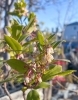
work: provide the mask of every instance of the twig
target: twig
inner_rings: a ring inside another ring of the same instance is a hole
[[[8,90],[6,86],[6,81],[4,84],[4,88],[3,86],[5,92],[9,98],[11,100],[12,100],[12,99]]]
[[[25,95],[25,91],[21,91],[23,92],[23,99],[26,100]]]
[[[67,88],[65,88],[62,84],[57,81],[57,84],[63,88],[65,90],[67,90]],[[68,90],[69,92],[73,92],[77,94],[78,92],[74,90]]]

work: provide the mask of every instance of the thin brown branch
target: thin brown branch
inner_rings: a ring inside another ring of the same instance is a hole
[[[63,88],[65,90],[66,90],[68,89],[64,87],[61,83],[57,81],[57,84]],[[77,94],[78,92],[78,91],[73,90],[69,90],[67,91],[73,92]]]
[[[5,92],[9,98],[11,100],[12,100],[12,99],[8,90],[6,86],[6,83],[4,83],[4,87],[3,87]]]
[[[23,91],[23,99],[26,100],[25,95],[25,91]]]

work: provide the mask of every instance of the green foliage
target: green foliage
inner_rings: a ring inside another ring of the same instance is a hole
[[[43,81],[46,81],[51,79],[56,75],[62,71],[62,67],[60,65],[56,65],[55,67],[45,72],[42,77]]]
[[[35,21],[35,16],[33,16],[29,22],[27,26],[25,26],[23,30],[24,34],[29,33],[29,34],[34,31],[34,25],[33,25]]]
[[[20,60],[15,59],[12,59],[5,61],[14,69],[20,73],[25,73],[27,71],[28,67],[27,65],[26,67],[26,63]]]
[[[44,88],[48,88],[50,85],[46,82],[42,82],[38,84],[35,88],[35,89]]]
[[[36,90],[32,90],[28,93],[27,98],[27,100],[40,100],[40,98],[38,92]]]
[[[37,36],[38,40],[41,45],[44,45],[45,44],[45,40],[43,34],[39,31],[38,30]]]
[[[7,43],[11,48],[12,49],[17,53],[20,53],[22,49],[22,46],[13,38],[6,35],[5,34],[4,38]]]
[[[28,19],[28,21],[29,21],[36,16],[33,12],[30,12]]]
[[[66,71],[65,71],[58,73],[58,75],[65,76],[70,74],[74,72],[76,72],[76,70],[68,70]]]
[[[38,39],[35,38],[23,44],[23,46],[26,46],[33,42],[34,42]]]
[[[51,34],[53,35],[50,35],[48,39],[49,39],[49,40],[54,38],[56,34]]]

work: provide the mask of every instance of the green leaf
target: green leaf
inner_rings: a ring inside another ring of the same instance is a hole
[[[48,88],[50,85],[46,82],[42,82],[38,84],[35,88],[35,89],[42,88]]]
[[[28,25],[23,28],[23,33],[27,33],[33,25],[34,23],[35,17],[33,17],[28,24]]]
[[[23,77],[23,75],[14,75],[13,77],[5,79],[5,80],[0,81],[0,84],[3,84],[4,82],[8,82],[12,80],[18,79],[19,77]]]
[[[23,44],[23,46],[26,46],[30,44],[31,43],[36,41],[36,38],[33,39]]]
[[[59,74],[62,70],[62,67],[60,65],[56,65],[54,68],[50,69],[49,70],[44,73],[46,74],[43,74],[42,79],[44,81],[46,81],[51,79],[55,76],[53,75],[58,75],[58,72]]]
[[[63,76],[64,76],[74,73],[72,72],[76,72],[76,70],[66,70],[68,71],[64,71],[60,73],[57,74]]]
[[[28,20],[29,22],[34,16],[35,18],[35,15],[32,11],[29,15]]]
[[[18,31],[21,35],[22,27],[22,26],[18,24],[19,23],[14,20],[14,24],[11,26],[12,30],[12,34],[11,35],[14,39],[18,40],[19,37],[17,37]]]
[[[16,53],[20,53],[21,49],[22,51],[22,46],[13,38],[6,35],[5,34],[4,38],[7,43]]]
[[[38,92],[36,90],[32,90],[28,93],[27,98],[27,100],[40,100],[40,98]]]
[[[54,43],[53,48],[56,48],[61,42],[62,41],[58,41]]]
[[[20,42],[27,38],[27,35],[26,34],[22,34],[18,40]]]
[[[9,33],[12,34],[12,30],[11,27],[8,26],[6,27]]]
[[[43,51],[43,46],[39,44],[41,43],[38,43],[37,45],[37,46],[40,52]]]
[[[53,34],[49,36],[48,40],[52,39],[52,37],[53,39],[56,34]]]
[[[65,40],[61,41],[57,41],[52,44],[53,48],[55,49],[61,42],[65,42]]]
[[[34,48],[32,44],[32,42],[29,46],[29,52],[32,53]]]
[[[54,68],[56,65],[54,64],[50,64],[49,67],[50,70]]]
[[[9,15],[18,16],[18,12],[17,14],[16,11],[12,11],[14,12],[8,12]]]
[[[14,69],[20,73],[25,73],[27,71],[28,67],[27,65],[26,67],[26,63],[20,60],[14,59],[9,59],[11,60],[7,60],[6,62],[10,67]]]
[[[22,33],[18,30],[17,29],[16,36],[16,40],[19,40],[20,36],[21,38]]]
[[[41,45],[44,45],[45,44],[45,40],[43,34],[39,31],[38,30],[37,36],[38,40]]]
[[[28,33],[30,34],[31,33],[34,31],[35,26],[34,25],[30,27],[27,32]]]

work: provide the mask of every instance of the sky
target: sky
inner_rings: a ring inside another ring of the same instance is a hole
[[[53,27],[55,31],[56,27],[58,27],[60,31],[61,30],[63,29],[63,25],[66,24],[67,24],[78,21],[78,0],[59,0],[60,1],[65,1],[63,2],[57,3],[55,2],[53,5],[52,3],[48,5],[43,5],[45,8],[45,10],[40,10],[36,13],[38,21],[41,22],[45,23],[43,24],[45,25],[41,25],[41,28],[42,30],[47,29],[45,30],[49,29],[49,31],[53,31],[52,30]],[[52,0],[54,1],[58,1],[58,0]],[[41,1],[44,2],[44,0]],[[3,23],[2,26],[4,25]]]
[[[38,18],[39,22],[43,22],[45,24],[40,27],[43,29],[47,29],[48,28],[51,32],[53,27],[55,29],[57,27],[59,27],[60,31],[65,23],[66,24],[67,24],[78,21],[78,0],[64,0],[66,1],[58,4],[51,4],[48,6],[45,5],[45,10],[41,10],[36,13],[37,17],[37,20]]]

